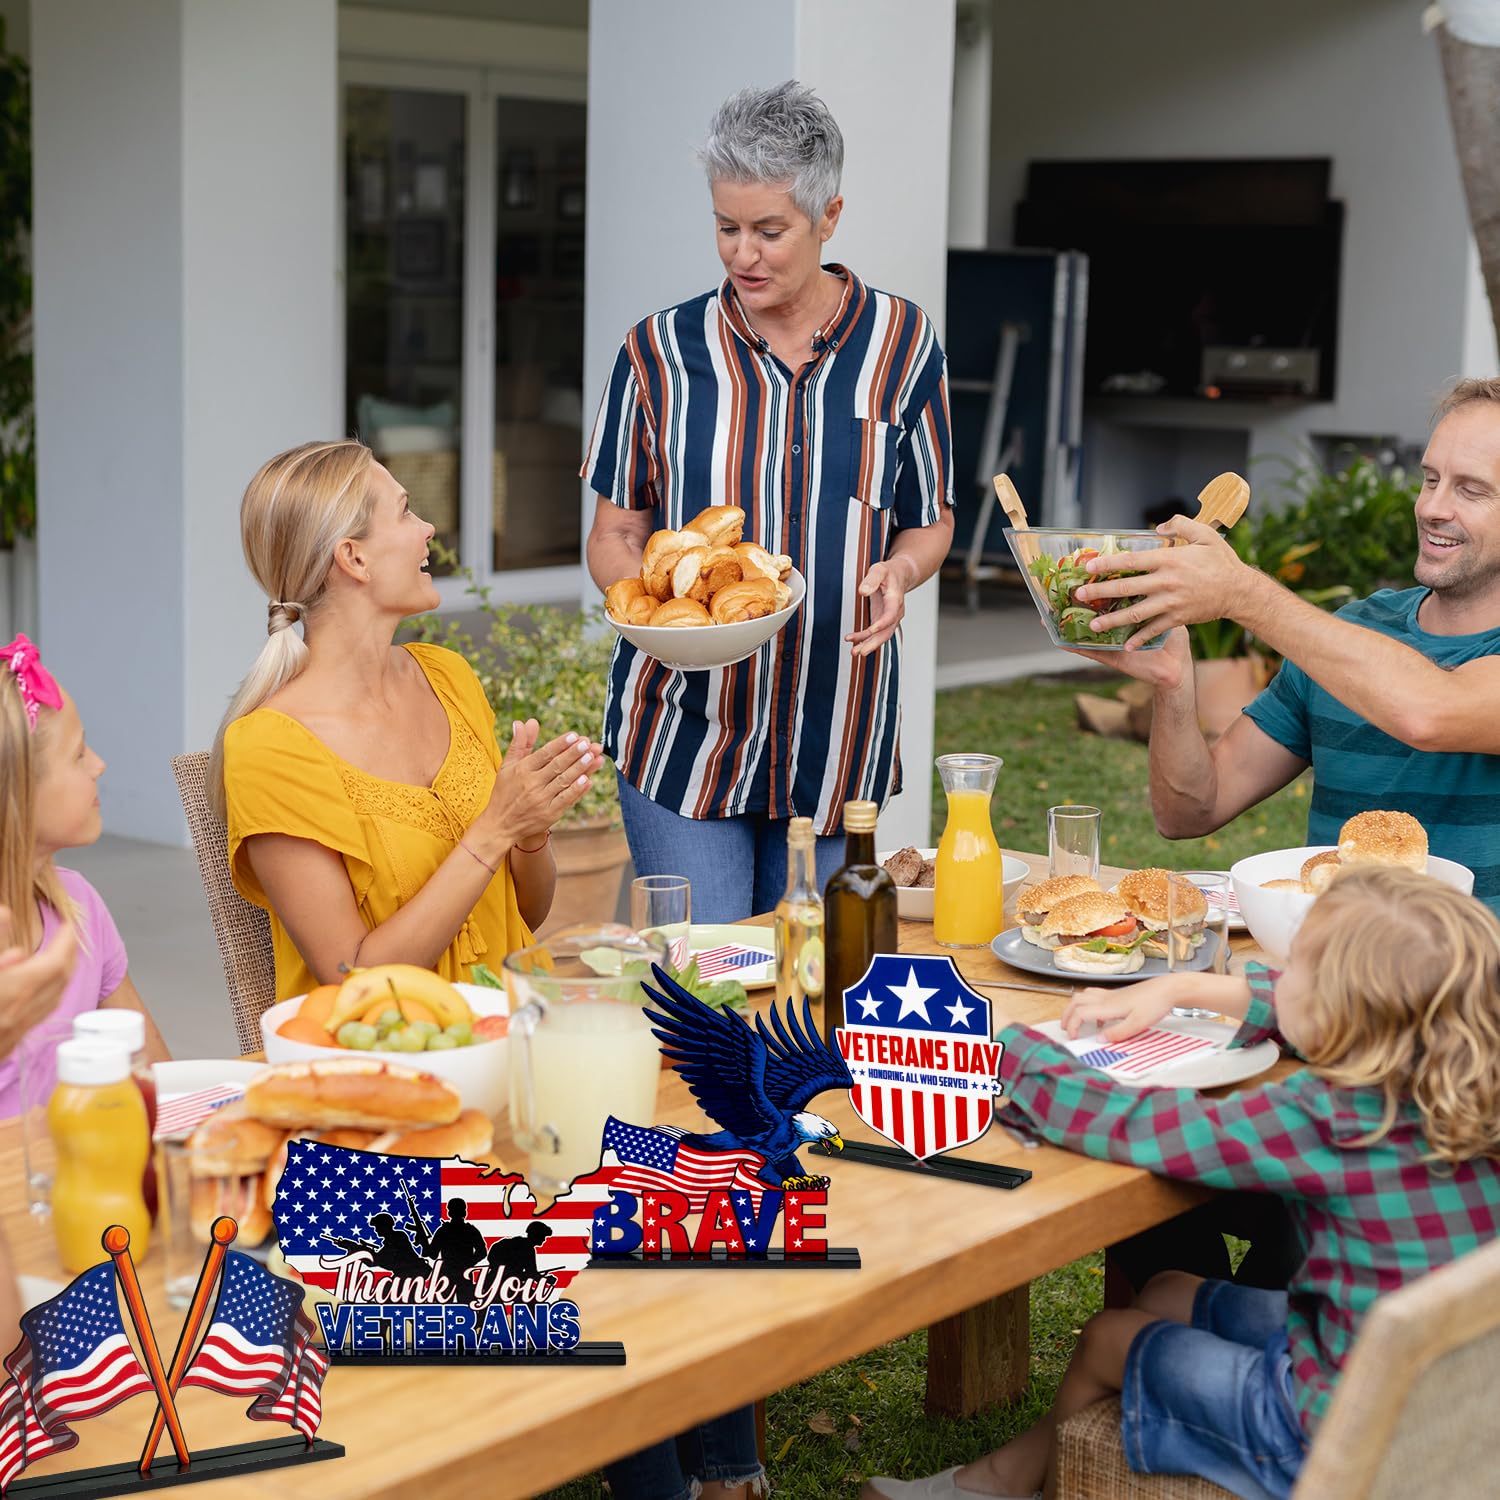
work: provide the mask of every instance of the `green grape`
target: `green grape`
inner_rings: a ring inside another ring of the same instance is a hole
[[[408,1023],[407,1029],[412,1032],[416,1032],[425,1038],[429,1038],[439,1033],[441,1029],[435,1022],[418,1020]]]
[[[382,1012],[378,1018],[378,1024],[383,1028],[388,1029],[402,1025],[404,1019],[399,1009],[392,1007]]]
[[[460,1021],[449,1025],[443,1029],[443,1034],[453,1039],[456,1045],[469,1045],[472,1040],[472,1028],[470,1022]]]
[[[367,1050],[373,1047],[378,1039],[376,1028],[358,1021],[349,1021],[339,1027],[336,1036],[340,1045],[354,1050]]]
[[[428,1036],[426,1040],[426,1050],[431,1051],[453,1050],[460,1045],[456,1038],[445,1032],[437,1032]]]
[[[405,1053],[421,1052],[425,1049],[426,1037],[412,1026],[408,1026],[393,1033],[391,1039],[394,1044],[394,1050]]]
[[[391,1036],[382,1036],[377,1039],[370,1050],[385,1052],[394,1052],[400,1050],[395,1038]]]

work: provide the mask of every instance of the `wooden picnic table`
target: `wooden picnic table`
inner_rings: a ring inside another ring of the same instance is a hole
[[[1207,1191],[1047,1146],[1025,1150],[1004,1129],[994,1128],[964,1156],[1029,1168],[1033,1178],[1017,1190],[1000,1190],[830,1158],[814,1158],[831,1179],[828,1243],[859,1248],[861,1270],[586,1271],[569,1290],[580,1305],[585,1338],[624,1340],[626,1366],[565,1369],[491,1367],[333,1369],[326,1383],[321,1435],[345,1445],[348,1456],[311,1468],[214,1481],[213,1500],[276,1500],[315,1489],[328,1500],[422,1495],[424,1500],[467,1500],[479,1490],[498,1499],[536,1495],[574,1476],[923,1327],[931,1327],[935,1378],[963,1400],[1019,1389],[1027,1377],[1026,1288],[1032,1280],[1091,1251],[1168,1219],[1208,1197]],[[18,1124],[0,1123],[0,1190],[4,1231],[19,1271],[62,1282],[48,1225],[25,1212]],[[80,1424],[81,1447],[36,1464],[23,1477],[135,1458],[155,1408],[148,1396]],[[273,1436],[288,1429],[244,1419],[242,1402],[206,1391],[181,1392],[181,1418],[190,1447],[207,1448]],[[164,1305],[160,1254],[149,1253],[139,1268],[159,1341],[169,1358],[181,1319]],[[1063,999],[1031,991],[989,991],[999,1012],[1024,1022],[1056,1017]],[[699,1129],[703,1120],[676,1072],[663,1072],[656,1120]],[[980,949],[956,955],[966,977],[1031,981]],[[825,1095],[817,1104],[852,1139],[876,1140],[843,1099]],[[903,951],[932,951],[930,924],[901,924]],[[1256,950],[1237,940],[1236,957]]]

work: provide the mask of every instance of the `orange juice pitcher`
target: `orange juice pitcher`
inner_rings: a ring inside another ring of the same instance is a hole
[[[991,799],[996,777],[1003,763],[999,757],[979,754],[954,754],[937,757],[936,763],[946,792],[948,814],[936,861],[933,932],[936,943],[951,947],[987,946],[1003,927],[1002,857],[991,823]]]

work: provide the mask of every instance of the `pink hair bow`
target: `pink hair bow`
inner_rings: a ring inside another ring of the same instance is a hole
[[[8,646],[0,647],[0,662],[6,663],[15,677],[31,730],[35,729],[39,707],[44,706],[54,709],[61,709],[63,705],[61,690],[53,677],[41,664],[38,649],[24,634],[19,634]]]

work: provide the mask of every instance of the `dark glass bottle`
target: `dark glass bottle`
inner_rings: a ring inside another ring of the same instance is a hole
[[[876,952],[896,953],[898,940],[896,888],[891,876],[875,860],[876,803],[852,800],[845,804],[846,861],[828,881],[824,893],[826,967],[825,972],[823,1034],[830,1045],[835,1045],[832,1032],[844,1023],[844,990],[858,983]]]

